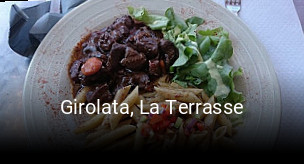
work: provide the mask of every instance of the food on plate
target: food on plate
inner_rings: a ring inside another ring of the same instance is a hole
[[[174,13],[173,8],[168,8],[163,16],[150,14],[145,8],[136,9],[128,6],[129,14],[116,19],[111,25],[100,30],[91,33],[78,43],[73,52],[72,61],[69,71],[75,90],[76,103],[96,103],[97,99],[104,103],[115,101],[119,104],[125,103],[129,105],[132,115],[120,113],[116,114],[97,114],[76,129],[75,133],[87,133],[86,142],[88,148],[108,150],[132,146],[135,151],[143,148],[151,150],[181,148],[191,148],[206,149],[222,145],[231,146],[233,142],[232,138],[235,131],[234,127],[242,121],[241,116],[236,114],[205,114],[200,107],[198,113],[182,114],[180,110],[173,110],[172,114],[169,109],[169,103],[165,100],[176,100],[173,104],[173,109],[178,109],[181,103],[208,103],[213,104],[218,103],[222,104],[227,103],[235,104],[244,102],[243,94],[235,90],[233,78],[242,74],[242,68],[234,71],[229,61],[233,53],[232,43],[227,32],[220,27],[215,29],[199,30],[199,26],[203,26],[204,20],[195,16],[184,20]],[[160,114],[143,114],[140,110],[149,111],[151,102],[160,105]],[[190,105],[189,110],[193,110]]]
[[[108,102],[112,101],[116,92],[121,88],[129,85],[134,86],[138,86],[141,93],[148,92],[153,90],[153,82],[160,77],[169,72],[169,67],[174,63],[178,56],[178,52],[173,43],[167,40],[163,39],[163,35],[161,31],[154,31],[142,22],[136,21],[132,17],[125,15],[115,20],[113,24],[98,31],[93,32],[83,39],[74,50],[73,61],[70,70],[70,76],[75,85],[76,91],[80,91],[83,86],[89,86],[91,89],[86,95],[87,102],[95,102],[98,97],[103,102]]]

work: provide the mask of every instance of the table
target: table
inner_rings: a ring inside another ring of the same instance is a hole
[[[253,1],[247,0],[242,0],[242,9],[240,13],[240,17],[256,35],[264,45],[268,52],[276,71],[281,88],[282,100],[282,115],[280,128],[280,132],[278,136],[276,147],[281,149],[288,145],[290,147],[304,145],[304,110],[303,108],[304,104],[300,97],[304,95],[304,69],[302,65],[304,64],[304,37],[300,22],[292,0],[279,0],[275,1],[269,0],[257,0]],[[0,149],[14,148],[17,147],[22,150],[27,148],[27,139],[23,115],[22,100],[22,93],[25,77],[30,60],[17,54],[10,49],[8,45],[8,23],[10,6],[13,2],[0,3],[0,89]],[[14,2],[23,7],[32,5],[39,2]],[[213,0],[224,6],[224,0]]]

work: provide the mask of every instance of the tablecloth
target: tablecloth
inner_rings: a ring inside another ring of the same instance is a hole
[[[282,113],[280,130],[277,142],[277,147],[292,147],[291,145],[297,146],[304,145],[304,102],[302,99],[304,95],[304,37],[300,22],[292,0],[242,0],[242,7],[239,16],[258,38],[266,48],[273,64],[278,78],[281,90],[282,108]],[[224,6],[224,0],[213,0],[218,3]]]

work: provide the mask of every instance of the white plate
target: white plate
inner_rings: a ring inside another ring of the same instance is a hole
[[[185,0],[178,2],[167,0],[105,0],[101,1],[89,1],[78,7],[67,15],[55,25],[45,38],[37,50],[32,61],[28,71],[24,88],[23,102],[25,110],[25,115],[26,125],[30,141],[34,146],[64,145],[68,148],[74,148],[75,144],[82,145],[82,142],[70,140],[70,137],[80,138],[84,136],[75,136],[71,131],[83,120],[83,116],[64,115],[60,110],[60,105],[63,100],[72,98],[71,90],[71,86],[68,75],[68,64],[70,60],[72,50],[82,37],[86,35],[91,31],[110,25],[117,17],[127,14],[127,6],[141,7],[142,6],[146,8],[152,13],[159,14],[163,14],[168,7],[173,7],[176,13],[185,18],[195,15],[204,18],[207,22],[205,27],[212,28],[221,26],[230,33],[230,37],[233,43],[234,53],[231,63],[236,67],[242,66],[244,70],[244,75],[236,80],[236,85],[237,89],[243,92],[246,98],[245,106],[247,110],[245,117],[245,123],[238,128],[238,132],[234,139],[241,145],[248,148],[252,148],[257,146],[265,148],[271,148],[275,142],[278,131],[281,112],[280,90],[274,70],[268,58],[266,50],[241,20],[222,7],[209,0]]]

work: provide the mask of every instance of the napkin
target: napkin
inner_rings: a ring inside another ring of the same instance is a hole
[[[29,57],[33,56],[35,51],[43,39],[52,27],[66,14],[75,7],[79,5],[86,0],[74,0],[70,1],[62,0],[61,3],[61,13],[50,13],[50,1],[41,3],[32,7],[24,8],[20,8],[16,5],[12,5],[10,13],[10,19],[9,42],[9,47],[17,53],[23,56]]]

